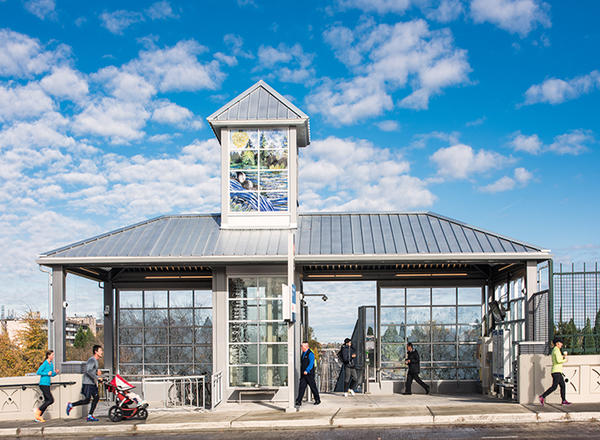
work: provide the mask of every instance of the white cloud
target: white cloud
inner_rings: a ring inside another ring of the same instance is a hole
[[[92,79],[101,82],[106,90],[113,96],[120,100],[127,101],[145,103],[150,101],[153,96],[157,93],[156,87],[141,75],[128,69],[119,69],[113,66],[99,70],[96,74],[91,75]]]
[[[326,80],[307,98],[309,110],[314,113],[322,113],[329,121],[339,124],[351,124],[362,118],[379,115],[394,107],[393,94],[398,91],[408,89],[409,94],[398,101],[397,106],[418,109],[427,109],[431,96],[441,93],[445,87],[468,83],[468,74],[471,69],[467,60],[466,51],[455,48],[450,30],[430,31],[426,22],[420,19],[408,22],[400,22],[393,25],[373,25],[368,23],[363,27],[355,31],[339,26],[326,32],[325,37],[326,41],[333,41],[332,32],[345,36],[333,44],[337,57],[346,61],[355,74],[352,79]],[[353,65],[364,57],[369,61]]]
[[[54,104],[51,98],[35,83],[30,83],[24,86],[17,86],[12,88],[0,86],[0,122],[9,122],[15,119],[20,119],[36,117],[53,110]]]
[[[66,98],[76,102],[79,101],[87,95],[89,90],[87,81],[80,73],[66,66],[54,68],[50,75],[43,78],[40,82],[41,87],[48,93],[59,98]]]
[[[595,70],[588,74],[566,80],[551,78],[546,80],[540,84],[532,85],[525,93],[525,105],[540,103],[559,104],[569,100],[575,99],[582,95],[590,93],[595,90],[600,88],[600,72]]]
[[[145,11],[147,17],[153,20],[163,19],[170,18],[175,18],[177,15],[173,11],[172,7],[168,1],[159,1],[154,3],[148,8]]]
[[[478,126],[483,124],[486,120],[487,119],[485,115],[481,117],[471,121],[469,121],[465,124],[467,127]]]
[[[305,53],[299,43],[289,47],[283,43],[276,47],[261,45],[258,50],[258,58],[259,64],[255,70],[270,70],[266,78],[278,78],[281,82],[302,83],[306,83],[311,81],[315,75],[315,70],[311,66],[314,55]]]
[[[48,16],[52,16],[55,11],[55,0],[27,0],[24,5],[26,10],[35,15],[39,18],[43,20]]]
[[[480,188],[481,191],[490,193],[494,193],[508,191],[513,189],[519,185],[522,187],[526,186],[533,177],[533,174],[524,168],[520,167],[514,170],[514,177],[504,176],[490,184]]]
[[[464,8],[463,4],[461,0],[441,0],[438,4],[432,7],[424,9],[427,19],[434,20],[445,23],[452,21],[456,19],[464,12]]]
[[[549,5],[541,0],[471,0],[470,8],[471,16],[475,23],[489,22],[504,30],[518,34],[522,37],[524,37],[535,28],[539,25],[546,27],[550,27],[551,23],[549,15]]]
[[[342,139],[332,136],[322,140],[312,140],[310,147],[301,152],[300,169],[300,180],[302,209],[306,211],[327,209],[337,211],[375,210],[380,211],[432,206],[435,196],[429,191],[423,181],[409,174],[410,164],[402,158],[399,153],[385,148],[380,148],[365,140]]]
[[[346,8],[353,8],[360,9],[367,12],[375,12],[382,14],[390,12],[395,13],[404,13],[411,5],[411,0],[337,0],[341,7]]]
[[[399,129],[399,125],[397,121],[391,120],[385,120],[376,123],[377,127],[383,131],[387,131],[389,132],[396,131]]]
[[[492,169],[500,168],[514,161],[493,151],[480,150],[475,152],[472,147],[464,144],[458,144],[448,147],[438,149],[434,154],[430,156],[430,160],[436,164],[437,168],[437,172],[441,177],[455,179],[465,179],[474,174],[482,173]]]
[[[48,71],[51,66],[55,66],[61,64],[68,56],[69,50],[66,46],[62,45],[53,50],[45,50],[37,39],[34,39],[26,35],[7,29],[0,29],[0,76],[21,77],[28,77]]]
[[[514,174],[515,180],[522,185],[526,185],[533,177],[533,174],[524,168],[520,167],[515,169]]]
[[[551,144],[546,145],[542,142],[537,134],[529,135],[525,135],[520,132],[513,133],[513,139],[508,143],[513,147],[515,151],[523,151],[532,154],[538,154],[548,152],[553,152],[562,155],[568,154],[573,155],[577,155],[588,151],[590,144],[595,143],[595,138],[590,130],[577,129],[555,136]]]
[[[152,114],[152,120],[160,123],[169,124],[179,124],[190,121],[194,116],[190,110],[186,108],[170,102],[161,102],[157,108],[155,108]]]
[[[532,154],[539,154],[542,150],[543,145],[537,134],[531,135],[530,136],[524,135],[517,131],[513,136],[513,138],[510,143],[515,151],[523,151]]]
[[[125,29],[134,24],[145,21],[147,19],[154,20],[172,18],[178,17],[173,11],[169,2],[165,1],[159,1],[154,3],[142,12],[125,10],[119,10],[111,12],[103,12],[100,16],[103,26],[112,33],[115,34],[121,35]]]

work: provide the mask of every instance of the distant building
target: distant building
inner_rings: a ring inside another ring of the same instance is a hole
[[[97,334],[97,326],[96,317],[89,315],[82,317],[67,317],[65,330],[66,334],[66,341],[68,345],[73,345],[77,331],[82,327],[85,331],[89,328],[94,336]],[[0,319],[0,333],[7,334],[10,340],[16,343],[18,342],[19,333],[25,330],[27,326],[27,321],[23,318],[7,318],[3,319]],[[47,332],[47,320],[43,319],[42,328]],[[33,317],[40,319],[41,317],[40,312],[34,312]]]

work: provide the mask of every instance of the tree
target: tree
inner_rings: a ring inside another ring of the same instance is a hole
[[[593,331],[595,335],[596,349],[596,353],[600,353],[600,310],[596,313],[595,322],[595,323]]]
[[[36,371],[39,365],[44,359],[45,352],[47,348],[47,334],[43,326],[44,321],[37,315],[30,311],[26,315],[24,319],[26,325],[24,330],[18,332],[17,339],[22,349],[26,365],[26,372]]]
[[[11,341],[7,333],[3,332],[0,335],[0,377],[17,376],[24,375],[28,370],[24,355],[22,349]]]
[[[591,319],[587,318],[586,323],[582,331],[583,335],[583,342],[582,346],[584,354],[594,353],[596,349],[595,339],[590,320]]]
[[[307,330],[308,330],[308,337],[309,347],[314,354],[315,356],[315,360],[318,361],[320,357],[320,351],[322,347],[320,342],[318,342],[316,338],[312,336],[314,332],[312,327],[309,326]]]
[[[93,334],[90,328],[84,329],[83,327],[79,327],[75,335],[73,346],[77,348],[85,348],[94,338]]]

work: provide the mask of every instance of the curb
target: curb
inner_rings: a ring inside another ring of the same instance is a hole
[[[0,429],[0,437],[16,437],[18,434],[18,428],[4,428]]]
[[[100,432],[104,434],[125,433],[134,432],[137,427],[134,425],[91,425],[87,426],[59,427],[45,427],[41,429],[41,433],[43,436],[48,435],[48,436],[88,434],[97,434]],[[21,431],[20,436],[25,436]]]
[[[459,415],[454,415],[450,416],[444,415],[433,416],[433,424],[456,424],[460,425],[465,424],[486,425],[495,424],[508,424],[516,422],[527,423],[534,423],[538,421],[537,414],[535,413],[510,413],[506,414],[481,414]]]
[[[288,419],[272,421],[274,420],[235,420],[231,422],[231,429],[254,428],[288,428],[311,427],[315,428],[322,427],[331,427],[331,417],[322,417],[320,418],[302,420],[304,419]]]
[[[230,428],[230,421],[222,421],[220,422],[201,422],[179,423],[166,423],[144,424],[133,425],[136,432],[152,433],[168,431],[172,432],[185,431],[221,430],[225,430]]]
[[[394,426],[427,425],[434,424],[434,416],[407,416],[405,417],[394,417],[350,418],[334,418],[332,424],[335,427],[346,427],[369,426]]]

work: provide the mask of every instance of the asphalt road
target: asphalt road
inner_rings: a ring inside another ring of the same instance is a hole
[[[157,440],[167,438],[177,440],[318,440],[325,439],[342,440],[429,440],[440,439],[444,440],[467,439],[488,440],[533,439],[556,440],[587,439],[585,440],[600,439],[600,423],[589,423],[564,422],[560,423],[550,423],[528,424],[519,427],[512,425],[484,426],[449,426],[393,428],[367,428],[353,429],[345,428],[306,430],[285,430],[269,431],[255,430],[210,432],[179,434],[164,433],[149,435],[137,435],[130,437],[139,440]],[[80,440],[103,439],[123,440],[125,436],[99,435],[97,436],[80,436],[71,438]]]

